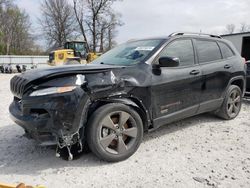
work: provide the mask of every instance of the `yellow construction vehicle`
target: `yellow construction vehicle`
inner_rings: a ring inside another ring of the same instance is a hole
[[[53,51],[49,54],[49,59],[48,64],[52,66],[62,65],[75,64],[84,64],[89,63],[98,57],[101,54],[94,53],[90,53],[87,48],[86,46],[86,42],[84,41],[67,41],[64,46],[64,49],[60,49]]]
[[[21,183],[17,185],[13,185],[0,183],[0,188],[46,188],[43,186],[28,186],[23,183]]]

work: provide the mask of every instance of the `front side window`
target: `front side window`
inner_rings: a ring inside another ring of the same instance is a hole
[[[71,42],[67,44],[68,46],[67,50],[68,49],[74,49],[75,47],[74,48],[74,43]]]
[[[193,45],[191,40],[190,39],[186,39],[184,40],[177,40],[171,43],[161,52],[160,57],[166,57],[178,58],[180,61],[180,65],[178,66],[188,66],[193,65],[195,64],[194,55]]]
[[[223,57],[223,58],[227,59],[225,58],[229,58],[233,56],[234,56],[234,54],[230,48],[225,44],[221,42],[219,42],[219,44]]]
[[[219,47],[215,41],[214,41],[196,40],[196,47],[197,47],[199,63],[205,63],[222,59],[221,54]]]

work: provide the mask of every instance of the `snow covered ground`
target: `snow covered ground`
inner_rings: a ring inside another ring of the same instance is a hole
[[[228,121],[224,121],[209,114],[204,114],[164,126],[152,133],[145,134],[143,142],[137,152],[127,160],[119,163],[108,163],[101,161],[91,153],[83,154],[79,159],[71,161],[66,161],[55,157],[55,150],[51,148],[37,147],[34,142],[23,137],[23,130],[9,119],[8,107],[12,100],[12,96],[9,90],[9,80],[14,75],[6,75],[0,74],[0,182],[11,183],[11,184],[21,182],[34,185],[40,184],[49,187],[148,187],[224,187],[250,187],[250,101],[244,100],[242,110],[239,116],[234,120]]]

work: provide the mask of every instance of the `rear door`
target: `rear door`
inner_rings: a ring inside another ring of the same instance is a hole
[[[158,63],[158,59],[165,56],[178,58],[180,59],[180,63],[179,67],[170,68],[168,67],[161,67],[161,75],[153,75],[152,80],[152,102],[154,123],[155,127],[157,127],[178,119],[194,115],[197,111],[199,106],[199,100],[201,93],[202,78],[200,66],[196,64],[196,60],[193,45],[192,39],[176,39],[166,46],[160,54],[155,63]]]
[[[226,88],[229,82],[232,73],[234,69],[233,64],[233,59],[234,55],[232,51],[225,43],[214,40],[204,39],[196,39],[195,44],[197,52],[199,64],[200,64],[203,76],[203,80],[202,91],[200,99],[200,107],[199,112],[203,112],[214,109],[218,107],[222,104],[223,100],[222,95]],[[222,53],[223,51],[224,57],[223,57]]]

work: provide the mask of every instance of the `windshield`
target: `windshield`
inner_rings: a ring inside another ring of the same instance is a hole
[[[86,51],[85,44],[86,43],[75,43],[75,51],[80,51],[78,52]]]
[[[163,40],[161,39],[151,39],[149,40],[131,41],[118,46],[113,49],[102,55],[94,61],[92,62],[95,64],[99,64],[120,65],[131,65],[136,64],[144,60],[149,54],[151,52],[159,45],[160,45]]]
[[[66,43],[65,47],[66,49],[70,49],[74,50],[78,52],[86,52],[86,43],[80,42],[68,42],[70,43]]]

